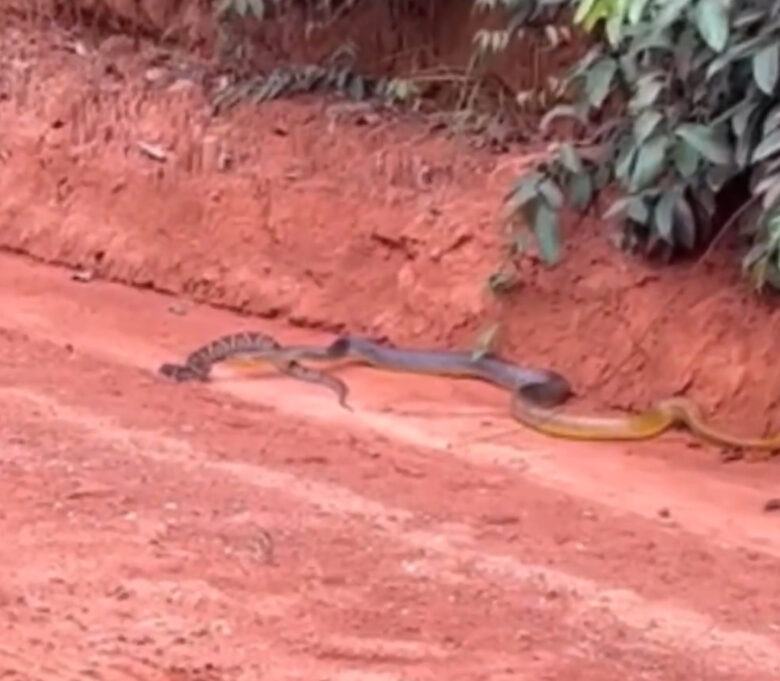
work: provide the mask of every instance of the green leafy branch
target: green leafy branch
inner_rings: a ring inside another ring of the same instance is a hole
[[[713,0],[579,0],[568,3],[574,11],[573,21],[598,39],[595,46],[573,67],[567,82],[574,92],[574,103],[553,108],[541,123],[544,128],[565,116],[589,126],[594,115],[617,109],[603,140],[590,150],[588,163],[578,161],[576,145],[561,145],[556,156],[519,179],[506,201],[508,212],[528,221],[546,261],[554,264],[559,255],[558,226],[551,213],[558,214],[566,200],[578,208],[587,194],[614,182],[621,194],[603,216],[622,219],[625,245],[643,244],[649,251],[660,244],[670,254],[692,250],[710,239],[722,189],[743,177],[749,189],[742,202],[755,200],[761,211],[746,232],[754,242],[743,264],[759,285],[777,280],[780,263],[780,100],[777,89],[780,70],[780,2]]]

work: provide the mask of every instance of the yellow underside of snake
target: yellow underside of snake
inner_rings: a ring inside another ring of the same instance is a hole
[[[638,413],[614,416],[599,416],[564,413],[558,409],[572,393],[570,385],[564,377],[551,370],[521,367],[491,354],[475,357],[473,353],[461,351],[404,349],[386,345],[361,337],[341,336],[327,346],[281,346],[268,335],[252,332],[240,332],[221,337],[191,353],[184,365],[164,364],[159,371],[177,380],[204,379],[212,365],[218,362],[245,365],[270,363],[285,373],[301,380],[325,385],[338,395],[340,403],[346,407],[348,388],[340,379],[322,371],[300,365],[301,360],[335,364],[348,362],[368,365],[382,370],[475,379],[484,381],[511,392],[511,415],[522,424],[545,435],[572,440],[601,441],[635,441],[655,438],[671,428],[684,427],[701,440],[720,446],[743,449],[780,450],[780,434],[759,438],[741,437],[720,431],[706,422],[696,404],[689,399],[678,397],[665,399]]]

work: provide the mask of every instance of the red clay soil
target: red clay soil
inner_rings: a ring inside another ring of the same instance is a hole
[[[209,386],[165,383],[153,370],[162,359],[174,359],[217,328],[250,328],[253,321],[208,308],[190,308],[185,315],[165,297],[99,282],[75,282],[67,272],[4,255],[0,260],[0,526],[0,672],[9,678],[32,679],[298,680],[405,679],[600,681],[646,680],[773,681],[780,677],[780,538],[776,517],[761,506],[777,490],[762,466],[741,463],[726,467],[705,458],[694,466],[679,460],[662,465],[599,445],[572,447],[517,433],[511,447],[479,444],[476,437],[510,425],[507,416],[490,426],[456,412],[483,399],[467,385],[402,377],[393,382],[366,370],[349,372],[354,412],[346,412],[324,391],[276,376],[249,380],[218,374]],[[438,419],[436,409],[455,411],[456,417]],[[314,333],[292,330],[289,335],[314,340]]]
[[[778,370],[770,353],[778,315],[752,299],[735,273],[648,269],[614,254],[596,223],[568,229],[566,261],[551,272],[527,260],[522,288],[500,307],[481,288],[501,252],[494,221],[499,198],[524,157],[495,157],[431,135],[418,123],[369,116],[362,121],[319,102],[275,103],[212,120],[195,85],[155,63],[150,45],[136,52],[118,38],[96,50],[52,30],[37,34],[8,20],[0,30],[0,245],[43,261],[82,268],[85,276],[4,253],[0,264],[0,676],[23,679],[150,679],[170,681],[324,680],[775,681],[780,677],[780,536],[777,513],[762,510],[777,491],[776,463],[723,465],[712,450],[686,448],[684,434],[633,447],[553,441],[517,428],[507,416],[507,396],[482,385],[350,370],[354,412],[343,411],[324,390],[273,376],[232,377],[224,371],[209,385],[171,385],[154,373],[157,366],[226,331],[260,327],[283,339],[323,342],[335,328],[389,335],[395,342],[467,347],[486,322],[506,320],[503,353],[565,372],[592,404],[629,406],[685,388],[731,425],[750,432],[770,421]],[[179,299],[105,282],[101,278],[174,293]],[[234,308],[245,315],[193,304],[187,298]],[[633,346],[660,309],[666,310],[646,337]]]

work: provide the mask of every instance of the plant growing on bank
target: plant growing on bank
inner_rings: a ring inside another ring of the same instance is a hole
[[[316,63],[279,65],[269,71],[253,69],[253,43],[252,30],[262,21],[287,18],[302,22],[304,36],[326,28],[367,6],[365,0],[213,0],[212,6],[218,29],[218,50],[225,64],[230,66],[232,81],[215,97],[214,110],[220,112],[241,102],[257,103],[300,94],[332,93],[357,101],[392,107],[405,106],[432,113],[445,126],[477,133],[493,130],[508,138],[524,138],[527,133],[524,123],[529,111],[543,110],[560,97],[562,83],[546,74],[544,88],[534,84],[525,92],[516,92],[489,70],[491,59],[504,50],[511,38],[532,30],[542,35],[548,45],[554,48],[570,41],[572,32],[569,23],[555,25],[548,21],[537,26],[531,24],[531,17],[519,14],[528,20],[523,27],[509,25],[499,30],[478,29],[474,35],[474,50],[465,69],[438,65],[398,77],[373,76],[361,71],[357,53],[348,39],[334,53]],[[385,0],[392,22],[406,14],[409,19],[430,13],[433,0]],[[473,0],[476,10],[494,10],[495,0]],[[550,12],[534,10],[531,14],[549,16]]]
[[[590,205],[596,193],[609,184],[620,192],[603,217],[621,218],[624,247],[662,248],[668,255],[695,249],[710,240],[724,187],[739,197],[743,187],[742,204],[725,208],[738,211],[751,243],[742,263],[758,288],[768,282],[780,288],[780,96],[777,89],[780,72],[780,0],[492,0],[510,10],[510,20],[520,26],[543,8],[573,10],[573,23],[591,33],[596,45],[572,68],[566,81],[573,96],[571,102],[553,107],[540,122],[545,131],[563,117],[573,119],[592,131],[596,117],[602,118],[586,142],[557,144],[546,161],[519,178],[506,200],[506,215],[524,221],[535,235],[541,256],[551,264],[559,259],[558,215],[566,200],[580,210]]]
[[[566,23],[584,31],[594,46],[573,67],[562,84],[553,84],[553,98],[566,92],[566,103],[552,107],[541,120],[541,131],[549,134],[564,117],[573,120],[587,138],[555,144],[547,160],[517,180],[505,203],[515,252],[521,248],[528,228],[534,235],[543,259],[552,264],[560,258],[559,216],[566,202],[581,211],[591,207],[597,194],[607,186],[616,188],[617,196],[603,216],[619,220],[623,247],[673,255],[696,250],[707,243],[733,210],[738,212],[749,244],[742,263],[758,287],[767,282],[780,287],[780,170],[780,0],[473,0],[476,10],[504,10],[507,19],[501,30],[479,30],[475,35],[475,55],[466,74],[471,102],[483,65],[521,33],[541,32],[553,46],[568,34]],[[417,96],[413,80],[369,78],[354,71],[355,55],[342,55],[319,65],[281,68],[263,76],[246,79],[223,93],[218,108],[242,99],[262,100],[306,91],[335,90],[355,99],[372,98],[409,102]],[[295,0],[214,0],[219,16],[259,20],[282,12]],[[342,3],[300,0],[317,23],[356,10],[361,0]],[[742,203],[724,201],[725,194],[731,194]],[[399,0],[388,0],[399,12]]]

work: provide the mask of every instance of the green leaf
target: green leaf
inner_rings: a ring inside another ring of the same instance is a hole
[[[610,45],[614,48],[618,47],[624,34],[624,27],[627,10],[630,0],[610,0],[610,6],[605,27],[605,33]]]
[[[590,104],[596,108],[600,108],[610,91],[613,79],[617,71],[618,66],[616,60],[606,57],[600,59],[587,71],[585,88],[587,98]]]
[[[646,109],[635,119],[633,128],[634,134],[634,138],[637,144],[642,144],[648,137],[654,133],[656,128],[664,118],[662,114],[655,110],[651,109]]]
[[[647,6],[649,0],[631,0],[628,8],[627,15],[628,20],[631,24],[635,25],[639,23]]]
[[[654,216],[656,228],[659,236],[670,245],[674,245],[673,229],[674,223],[674,207],[679,194],[678,192],[671,190],[663,193],[660,199],[655,206]]]
[[[558,211],[562,206],[564,201],[564,197],[563,193],[556,183],[551,178],[546,178],[539,183],[538,188],[539,195],[543,197],[547,205],[552,209]]]
[[[557,213],[549,208],[543,203],[539,203],[535,216],[534,223],[534,231],[539,244],[540,254],[546,264],[551,265],[557,263],[560,257],[560,250],[558,228],[558,217]]]
[[[579,155],[570,142],[564,142],[559,149],[559,157],[562,164],[569,172],[576,174],[580,174],[584,172],[584,167]]]
[[[754,55],[752,62],[753,76],[758,87],[767,95],[773,95],[776,87],[780,70],[780,45],[776,42],[762,49]]]
[[[617,179],[625,186],[630,185],[630,178],[632,174],[637,154],[637,148],[632,145],[627,145],[620,153],[616,159],[615,168],[615,174]]]
[[[601,18],[609,18],[612,8],[612,0],[580,0],[580,4],[574,18],[575,24],[582,24],[585,31],[590,32]]]
[[[780,104],[774,106],[767,114],[763,121],[762,130],[762,135],[766,136],[780,127]],[[754,108],[758,108],[758,103],[753,103]]]
[[[572,204],[576,209],[580,210],[586,207],[592,198],[594,189],[591,177],[586,173],[573,175],[569,183],[569,198]]]
[[[689,251],[693,249],[696,242],[696,222],[694,213],[689,203],[685,197],[681,195],[677,197],[674,208],[674,239],[675,243],[680,243]]]
[[[615,14],[607,18],[605,31],[609,44],[614,48],[618,46],[622,37],[623,21],[623,17]]]
[[[580,0],[573,18],[573,22],[576,24],[580,24],[594,8],[599,0]]]
[[[695,149],[702,156],[712,163],[720,165],[728,165],[732,160],[732,150],[726,141],[715,133],[712,129],[704,125],[687,123],[680,125],[674,133]]]
[[[521,175],[516,181],[512,189],[506,198],[515,198],[523,203],[534,197],[538,192],[536,188],[538,184],[545,176],[537,170],[532,170]]]
[[[618,60],[620,73],[621,71],[622,80],[626,82],[632,82],[637,80],[639,76],[639,71],[636,58],[630,53],[625,53],[620,55]]]
[[[729,21],[728,8],[724,0],[699,0],[695,12],[695,18],[696,26],[702,38],[713,51],[720,52],[725,48],[729,38]]]
[[[666,32],[652,31],[641,35],[630,44],[628,49],[628,53],[632,58],[636,58],[643,52],[655,49],[658,50],[669,51],[674,49],[674,45]]]
[[[716,198],[713,192],[704,184],[696,187],[696,194],[697,206],[706,214],[707,218],[711,218],[715,214],[716,206]]]
[[[645,202],[641,197],[633,196],[628,196],[616,200],[602,216],[604,220],[612,218],[622,214],[640,224],[646,224],[649,218],[649,211]]]
[[[743,270],[748,276],[756,290],[762,290],[766,278],[765,275],[769,257],[771,255],[768,245],[764,242],[757,242],[750,249],[743,259]]]
[[[644,225],[648,223],[650,216],[649,210],[645,201],[638,197],[636,197],[628,204],[627,217],[637,223]]]
[[[656,28],[659,30],[665,29],[677,20],[685,9],[689,6],[691,0],[665,0],[663,3],[663,8],[656,18],[654,23]]]
[[[532,201],[538,199],[539,193],[538,184],[544,178],[543,174],[537,171],[533,171],[520,177],[516,182],[513,188],[505,198],[503,211],[505,219],[515,215]]]
[[[664,83],[663,74],[656,71],[642,76],[637,80],[634,93],[629,105],[632,111],[639,111],[655,105],[659,95],[664,87]]]
[[[689,79],[697,56],[703,52],[700,48],[700,41],[693,26],[687,26],[678,37],[674,51],[674,62],[677,72],[676,77],[682,81]]]
[[[607,220],[622,214],[627,213],[629,204],[634,200],[634,197],[626,196],[628,197],[622,197],[614,201],[606,211],[602,214],[602,219]]]
[[[744,134],[748,126],[751,117],[758,107],[759,106],[758,102],[751,100],[745,100],[734,113],[731,119],[732,127],[735,136],[739,137]]]
[[[735,160],[739,168],[744,169],[749,165],[756,146],[761,138],[760,131],[760,124],[765,111],[765,106],[757,105],[749,113],[746,119],[744,128],[737,138],[735,154]]]
[[[668,138],[664,135],[657,135],[640,146],[632,173],[631,182],[631,190],[635,192],[645,188],[656,180],[663,170],[666,158],[666,151],[668,144]]]
[[[706,175],[706,180],[709,187],[710,187],[714,194],[717,194],[724,185],[733,175],[733,169],[722,166],[716,166],[714,165],[707,168]]]
[[[686,179],[690,178],[694,175],[698,168],[701,157],[697,150],[683,140],[678,140],[673,149],[672,154],[672,160],[679,174]]]
[[[604,32],[611,47],[617,48],[620,43],[624,33],[624,21],[627,8],[627,0],[609,0],[609,9],[606,17],[605,30]]]
[[[709,63],[706,73],[706,80],[709,80],[730,64],[747,56],[755,50],[760,48],[767,44],[772,42],[772,38],[765,35],[760,35],[735,44]]]
[[[751,159],[754,164],[772,156],[780,150],[780,129],[777,129],[765,137],[764,137],[754,150]]]
[[[347,91],[350,97],[355,101],[363,101],[366,97],[366,83],[362,78],[356,77],[348,84]]]
[[[761,260],[765,258],[768,254],[768,246],[765,242],[761,241],[753,244],[743,258],[742,263],[744,269],[748,270]]]
[[[761,164],[761,169],[763,172],[760,178],[766,177],[779,171],[780,171],[780,157],[776,157]]]
[[[764,210],[770,210],[777,202],[780,197],[780,174],[773,174],[761,180],[754,190],[754,196],[763,195],[762,203]]]

